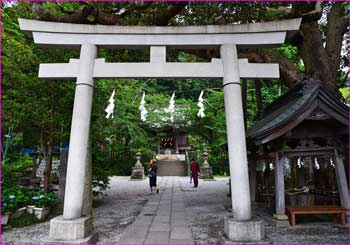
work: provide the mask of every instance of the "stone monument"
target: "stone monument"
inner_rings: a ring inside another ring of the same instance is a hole
[[[212,169],[207,160],[208,160],[208,153],[205,151],[204,150],[203,157],[203,161],[204,159],[202,166],[200,168],[200,178],[203,179],[213,179]]]
[[[132,173],[130,178],[133,180],[140,180],[144,179],[144,167],[142,165],[141,160],[140,162],[141,156],[141,152],[137,152],[136,155],[137,162],[136,163],[134,167],[132,167]]]

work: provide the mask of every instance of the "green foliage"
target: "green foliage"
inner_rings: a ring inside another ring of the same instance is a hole
[[[8,188],[4,187],[2,189],[2,208],[1,210],[3,214],[7,212],[13,212],[18,209],[24,207],[28,205],[34,205],[37,207],[53,207],[57,202],[57,198],[56,194],[52,192],[48,193],[45,193],[41,191],[37,192],[34,192],[24,187],[19,186],[19,187]]]
[[[92,185],[93,187],[93,194],[94,196],[103,195],[103,191],[109,189],[110,181],[109,176],[111,176],[111,172],[104,169],[100,167],[93,167],[92,171],[93,171]]]
[[[30,214],[26,212],[19,217],[15,219],[10,219],[8,224],[12,227],[14,227],[18,228],[28,226],[40,222],[34,214]]]
[[[13,176],[13,170],[11,166],[12,165],[2,164],[1,178],[2,180],[2,188],[9,188],[14,186],[17,185],[17,178],[14,174]]]
[[[58,199],[56,194],[52,192],[46,193],[42,192],[44,191],[38,191],[40,192],[36,192],[32,193],[31,202],[32,205],[34,205],[39,208],[48,207],[54,207],[57,203]]]
[[[21,172],[31,167],[32,167],[32,158],[27,155],[25,156],[21,155],[17,155],[18,157],[17,161],[13,162],[11,162],[7,161],[6,163],[2,162],[2,187],[5,188],[9,188],[13,187],[17,185],[17,177],[13,174],[16,172]]]
[[[339,90],[342,95],[344,99],[344,100],[348,102],[350,98],[350,93],[348,88],[340,88]]]
[[[285,44],[278,48],[275,48],[274,50],[280,53],[289,60],[302,72],[306,71],[305,70],[305,68],[301,58],[300,55],[299,49],[295,46],[293,46],[289,44]]]
[[[3,188],[2,191],[2,200],[1,198],[2,204],[2,213],[11,212],[13,212],[19,208],[24,207],[32,202],[31,201],[31,192],[27,189],[23,187],[18,187],[14,188]]]

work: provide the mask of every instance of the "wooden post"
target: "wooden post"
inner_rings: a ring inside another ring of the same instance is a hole
[[[285,188],[284,179],[283,166],[280,161],[278,152],[276,152],[275,159],[275,200],[276,212],[273,216],[272,220],[275,226],[281,227],[285,226],[289,226],[288,218],[285,214]]]
[[[343,161],[339,155],[338,154],[337,150],[334,150],[335,157],[336,162],[335,167],[336,178],[338,189],[339,194],[341,203],[342,206],[348,209],[350,208],[348,184],[345,173]]]
[[[302,187],[305,186],[305,170],[304,166],[299,167],[301,168],[297,167],[297,181],[298,187]]]
[[[250,175],[249,177],[250,181],[250,190],[251,198],[251,202],[255,202],[256,188],[256,160],[252,160],[250,163],[250,167],[249,171]]]
[[[283,167],[280,162],[279,158],[278,153],[276,153],[275,168],[275,192],[276,204],[275,202],[276,208],[276,214],[280,215],[284,215],[285,213],[285,199],[284,180]]]

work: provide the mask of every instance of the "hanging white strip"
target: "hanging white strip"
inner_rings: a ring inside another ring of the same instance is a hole
[[[115,107],[114,103],[115,99],[114,101],[115,90],[113,90],[113,91],[110,98],[109,99],[109,103],[106,109],[105,110],[106,114],[107,112],[106,118],[109,118],[111,115],[113,119],[114,117],[114,107]]]
[[[203,97],[204,91],[202,90],[198,99],[197,107],[198,105],[199,109],[199,112],[198,110],[197,116],[201,118],[205,117],[204,109],[205,111],[203,101],[204,101],[202,97]]]
[[[172,96],[169,102],[168,112],[170,112],[170,121],[173,122],[174,120],[175,104],[175,91],[172,95]]]
[[[315,167],[318,171],[320,169],[320,165],[318,163],[317,157],[315,157]]]
[[[143,94],[140,104],[139,108],[141,115],[141,119],[142,121],[146,121],[146,116],[148,113],[148,112],[145,107],[145,92],[143,92]]]

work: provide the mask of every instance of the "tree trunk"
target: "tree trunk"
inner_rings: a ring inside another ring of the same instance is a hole
[[[263,103],[261,93],[261,81],[259,80],[255,80],[255,89],[257,105],[257,118],[260,119],[262,115],[263,105]]]
[[[44,192],[46,192],[46,193],[50,191],[50,184],[52,165],[52,146],[49,144],[47,147],[47,154],[45,154],[45,162],[44,177]]]
[[[305,74],[314,78],[321,80],[326,88],[335,95],[338,95],[337,80],[337,75],[340,64],[341,49],[343,36],[348,27],[347,16],[345,16],[345,9],[342,3],[333,3],[330,11],[327,16],[327,23],[325,35],[326,39],[324,40],[318,23],[318,19],[312,19],[304,17],[300,29],[303,39],[298,45],[305,67]]]

